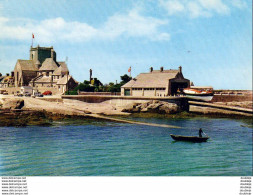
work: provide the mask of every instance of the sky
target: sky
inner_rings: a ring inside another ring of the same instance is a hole
[[[148,72],[150,67],[156,69],[177,69],[182,66],[183,75],[197,86],[212,86],[216,89],[252,89],[252,0],[134,0],[25,0],[0,0],[0,73],[5,74],[14,70],[17,59],[29,59],[29,50],[32,43],[32,32],[34,35],[33,46],[42,46],[46,47],[53,46],[57,54],[57,61],[67,61],[70,73],[77,81],[82,82],[89,79],[89,69],[93,69],[93,76],[97,78],[103,83],[120,81],[120,76],[127,74],[130,66],[132,78],[141,73]]]

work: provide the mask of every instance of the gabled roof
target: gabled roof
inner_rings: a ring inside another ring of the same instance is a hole
[[[60,78],[56,84],[59,85],[66,85],[67,83],[67,76],[68,78],[68,82],[71,78],[74,82],[79,83],[70,75],[65,75],[61,78]]]
[[[67,65],[66,62],[62,61],[64,62],[58,62],[58,64],[64,69],[62,70],[68,71]]]
[[[58,62],[60,66],[53,72],[53,75],[63,75],[67,74],[68,70],[67,66],[65,62]]]
[[[38,79],[35,81],[33,82],[36,83],[50,83],[51,81],[51,77],[43,76],[42,77]]]
[[[142,73],[138,75],[135,79],[133,79],[121,87],[125,88],[129,87],[136,88],[166,88],[168,85],[168,81],[171,79],[177,78],[176,77],[179,72],[179,70],[165,70],[163,71],[153,71],[149,73]]]
[[[36,70],[38,70],[37,65],[36,67],[33,61],[34,60],[20,60],[20,59],[16,62],[20,64],[21,70],[38,71]]]
[[[41,71],[52,70],[56,70],[58,67],[57,63],[52,59],[54,58],[46,58],[46,59],[43,63],[39,70]]]
[[[7,83],[13,80],[13,77],[11,76],[6,76],[2,79],[2,83]]]
[[[63,77],[58,80],[57,84],[60,85],[66,85],[67,83],[67,76],[68,78],[68,82],[70,80],[71,76],[70,75],[66,76],[68,75],[64,75]]]

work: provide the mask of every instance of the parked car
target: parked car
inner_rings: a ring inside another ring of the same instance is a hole
[[[20,93],[17,94],[18,97],[22,97],[24,95]]]
[[[52,92],[50,91],[46,91],[42,94],[45,95],[52,95]]]
[[[34,93],[34,96],[37,97],[43,97],[43,94],[39,93],[41,92],[38,92]]]
[[[23,95],[27,97],[30,97],[31,95],[31,93],[29,92],[24,92]]]

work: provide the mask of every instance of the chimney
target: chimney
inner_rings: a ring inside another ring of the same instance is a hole
[[[92,69],[90,69],[90,83],[92,79]]]
[[[163,72],[163,67],[160,67],[160,72]]]
[[[11,72],[11,77],[14,77],[14,71]]]
[[[179,66],[179,73],[182,73],[182,68],[183,67]]]
[[[52,57],[55,62],[56,60],[56,53],[52,47],[51,52],[51,59]]]
[[[150,67],[150,73],[153,72],[153,67]]]

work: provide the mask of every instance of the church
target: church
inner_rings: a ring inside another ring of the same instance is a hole
[[[79,84],[70,74],[69,76],[69,71],[66,62],[57,61],[56,57],[56,53],[52,47],[41,47],[39,46],[35,47],[30,47],[30,60],[24,60],[18,59],[14,69],[14,81],[15,87],[30,86],[42,92],[46,90],[50,90],[54,93],[63,93],[67,90],[73,89]]]

